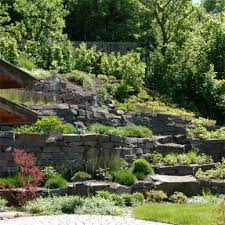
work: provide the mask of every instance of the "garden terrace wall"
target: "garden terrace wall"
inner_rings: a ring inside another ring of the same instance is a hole
[[[180,176],[195,175],[198,170],[198,169],[202,169],[204,171],[215,168],[217,164],[215,163],[209,163],[211,164],[197,165],[199,164],[185,165],[180,165],[168,166],[164,166],[158,167],[153,165],[152,167],[153,167],[156,174],[163,175]]]
[[[38,96],[39,94],[42,99],[44,97],[46,101],[53,102],[65,103],[74,104],[92,105],[96,103],[96,98],[93,94],[92,91],[81,87],[81,86],[70,83],[58,76],[57,75],[54,79],[48,80],[38,80],[40,81],[35,83],[34,90]]]
[[[65,166],[69,169],[71,167],[83,170],[87,167],[88,162],[97,160],[101,166],[105,166],[106,160],[111,153],[118,153],[123,158],[129,162],[131,162],[136,158],[153,151],[158,140],[154,138],[123,138],[119,136],[109,135],[111,136],[93,134],[81,135],[49,135],[27,134],[16,134],[9,132],[2,132],[0,135],[0,175],[3,175],[16,172],[16,167],[12,155],[13,149],[23,149],[35,155],[37,159],[38,164],[43,167],[46,166],[51,165],[58,169],[59,169]]]
[[[225,140],[218,140],[214,139],[208,140],[194,139],[190,139],[189,141],[191,144],[193,148],[198,149],[196,150],[200,153],[204,153],[212,156],[215,161],[221,161],[225,156]]]
[[[67,104],[58,104],[56,105],[32,106],[31,109],[37,112],[41,116],[52,115],[56,115],[61,118],[65,121],[72,124],[78,124],[82,123],[85,125],[98,122],[104,124],[116,126],[123,126],[129,124],[142,125],[152,129],[154,134],[169,135],[186,134],[186,127],[193,127],[192,123],[191,125],[192,118],[161,114],[159,113],[149,113],[147,114],[131,112],[124,112],[123,110],[111,109],[99,108],[92,106],[87,106]]]

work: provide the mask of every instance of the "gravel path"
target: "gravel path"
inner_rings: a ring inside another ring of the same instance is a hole
[[[167,225],[161,223],[144,221],[142,220],[137,220],[132,218],[124,217],[101,216],[79,215],[64,215],[62,216],[50,216],[28,217],[24,217],[0,221],[0,225]]]

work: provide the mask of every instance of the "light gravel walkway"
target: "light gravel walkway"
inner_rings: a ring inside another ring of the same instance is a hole
[[[29,217],[24,217],[12,219],[8,220],[0,221],[0,225],[167,225],[161,223],[144,221],[142,220],[137,220],[132,218],[124,217],[101,216],[77,215],[64,215],[62,216],[51,216]]]

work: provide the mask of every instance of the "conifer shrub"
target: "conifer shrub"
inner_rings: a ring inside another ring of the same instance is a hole
[[[134,176],[130,170],[120,170],[122,171],[118,171],[116,174],[115,172],[115,182],[116,182],[122,185],[126,185],[129,186],[133,185],[136,181],[136,177]]]

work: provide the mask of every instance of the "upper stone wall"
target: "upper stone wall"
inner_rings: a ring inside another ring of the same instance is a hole
[[[86,106],[70,104],[58,104],[56,105],[32,106],[31,109],[38,113],[40,116],[55,115],[62,119],[66,122],[76,125],[87,125],[98,122],[103,124],[117,126],[124,126],[129,124],[142,125],[152,129],[153,133],[156,134],[167,135],[186,134],[186,127],[193,127],[191,122],[193,118],[186,117],[182,117],[171,115],[166,115],[158,113],[149,113],[147,114],[131,112],[125,112],[122,110],[101,108],[97,108],[93,106]]]
[[[73,84],[66,81],[60,77],[56,77],[56,78],[49,80],[40,80],[35,84],[34,91],[43,96],[43,94],[45,98],[51,102],[53,100],[60,103],[76,104],[83,105],[93,105],[96,103],[96,99],[94,95],[91,90],[88,90],[78,85]]]

